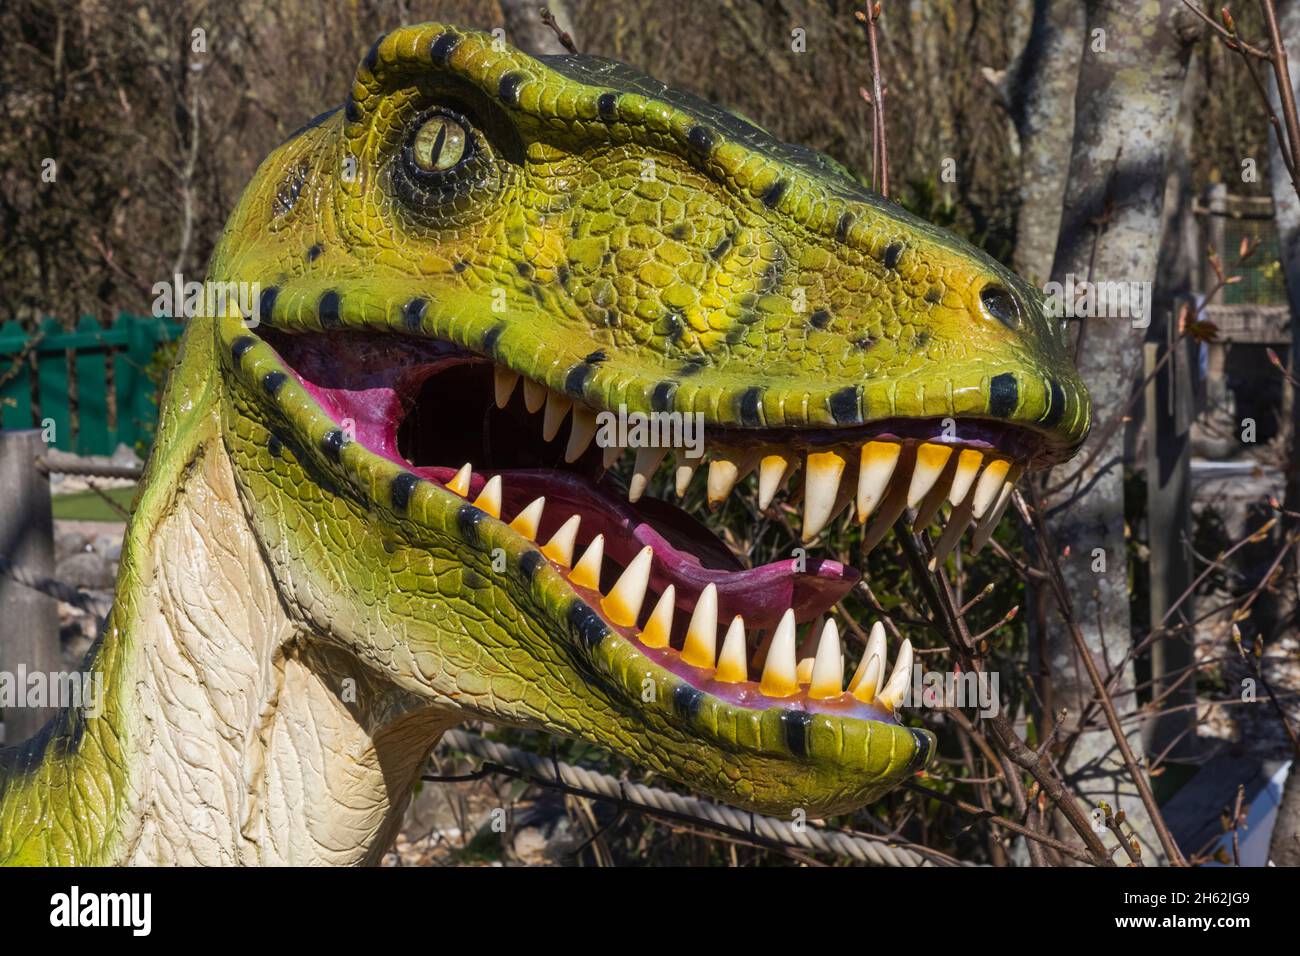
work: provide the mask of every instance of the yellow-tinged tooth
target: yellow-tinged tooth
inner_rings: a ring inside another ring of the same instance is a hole
[[[575,514],[564,523],[541,549],[542,553],[551,560],[567,568],[571,565],[575,548],[577,534],[580,524],[580,516]]]
[[[908,507],[915,508],[932,488],[942,473],[953,451],[952,447],[934,443],[924,443],[918,447],[907,498]]]
[[[649,583],[654,549],[647,544],[627,566],[609,593],[602,601],[602,608],[609,620],[618,625],[628,627],[635,626]]]
[[[714,666],[716,653],[717,623],[717,590],[715,584],[709,583],[701,593],[696,603],[686,634],[681,656],[682,661],[696,667],[709,668]]]
[[[676,463],[675,476],[675,491],[678,497],[684,497],[689,487],[690,482],[703,459],[702,455],[697,458],[688,458],[683,451],[675,456]]]
[[[746,659],[746,639],[742,615],[735,615],[724,638],[722,649],[719,655],[714,679],[721,682],[736,683],[748,680],[748,669]]]
[[[565,453],[565,461],[571,463],[577,460],[588,448],[596,432],[596,413],[586,407],[574,405],[570,428],[570,432]]]
[[[634,467],[634,471],[629,484],[628,495],[629,501],[634,502],[638,501],[645,491],[649,481],[653,476],[666,454],[666,449],[649,446],[645,446],[638,449]]]
[[[502,502],[502,481],[498,474],[492,477],[486,482],[479,495],[472,504],[476,507],[494,517],[500,517]]]
[[[840,696],[844,692],[843,658],[841,652],[837,626],[833,620],[828,620],[822,632],[813,667],[808,694],[811,699],[826,699]]]
[[[776,628],[767,655],[760,683],[760,691],[767,696],[777,698],[790,697],[798,692],[796,649],[796,627],[793,609],[787,609]]]
[[[668,647],[670,639],[675,605],[675,587],[670,583],[661,595],[649,617],[640,635],[640,642],[648,647],[657,648]]]
[[[716,454],[710,463],[707,475],[707,500],[710,507],[715,507],[721,503],[733,489],[737,481],[744,476],[741,470],[743,463],[741,458],[726,452]]]
[[[974,484],[976,477],[983,462],[983,455],[980,451],[973,449],[965,449],[960,452],[952,483],[947,494],[948,501],[955,506],[963,502],[966,498]]]
[[[870,703],[875,700],[884,677],[884,658],[880,655],[870,655],[863,658],[859,670],[862,675],[858,682],[852,689],[853,696],[864,703]]]
[[[598,591],[601,574],[603,557],[603,534],[598,534],[590,543],[582,556],[574,566],[569,576],[572,583],[578,586]]]
[[[524,400],[526,409],[530,413],[536,413],[542,408],[546,401],[547,395],[547,389],[541,384],[530,379],[524,378]]]
[[[812,679],[812,674],[815,660],[812,656],[799,658],[796,670],[796,679],[800,685],[806,685],[810,683]]]
[[[866,646],[858,667],[848,685],[850,690],[857,690],[868,673],[870,661],[874,657],[878,658],[883,662],[886,655],[886,641],[885,630],[881,621],[876,621],[871,628]],[[875,682],[870,682],[866,689],[868,696],[864,699],[869,700],[874,698],[879,689],[879,682],[883,680],[883,663],[878,669]]]
[[[1009,480],[1004,485],[997,500],[981,520],[972,537],[971,548],[972,556],[977,555],[987,543],[999,524],[1009,501],[1014,488],[1014,482]]]
[[[893,480],[869,527],[864,532],[862,545],[864,553],[868,553],[883,539],[906,509],[908,484],[906,471],[900,471]]]
[[[572,400],[557,392],[548,390],[546,398],[542,432],[544,441],[549,442],[555,438],[564,419],[572,406]]]
[[[505,408],[520,378],[519,374],[509,369],[497,365],[494,369],[494,381],[495,403],[498,408]]]
[[[466,463],[457,472],[444,486],[462,497],[467,496],[470,486],[472,474],[472,469],[470,464]]]
[[[603,448],[602,461],[602,466],[607,470],[613,467],[621,456],[625,449],[617,445],[611,445]]]
[[[766,510],[781,487],[790,470],[790,463],[786,456],[774,453],[763,456],[759,465],[759,485],[758,506],[760,510]]]
[[[545,504],[545,496],[536,499],[518,513],[508,527],[531,540],[535,539],[539,528]]]
[[[804,509],[802,535],[804,542],[811,540],[825,525],[832,514],[846,462],[840,451],[830,450],[823,452],[808,453],[804,483]]]
[[[881,702],[892,709],[897,709],[902,703],[912,677],[913,651],[909,640],[905,639],[896,658],[893,670],[878,696]]]
[[[858,523],[864,523],[886,495],[903,447],[896,443],[873,441],[862,446],[859,471],[856,504]]]
[[[1011,465],[1010,460],[998,459],[989,462],[975,484],[972,500],[972,513],[977,520],[982,518],[998,496]]]

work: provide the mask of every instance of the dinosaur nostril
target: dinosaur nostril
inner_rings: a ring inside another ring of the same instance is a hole
[[[1009,328],[1014,329],[1018,328],[1020,315],[1016,299],[1005,289],[996,285],[987,285],[980,292],[980,302],[987,313]]]

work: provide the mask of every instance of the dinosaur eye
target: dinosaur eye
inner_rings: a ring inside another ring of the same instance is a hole
[[[458,166],[466,155],[470,146],[469,134],[465,126],[450,116],[434,115],[423,122],[416,132],[412,142],[411,156],[417,167],[425,172],[446,172]]]
[[[980,292],[980,299],[984,309],[991,316],[1010,328],[1015,329],[1019,321],[1019,310],[1015,299],[1006,289],[995,285],[987,285]]]

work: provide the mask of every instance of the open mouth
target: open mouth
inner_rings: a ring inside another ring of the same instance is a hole
[[[839,562],[800,556],[749,569],[708,526],[675,504],[647,493],[669,452],[676,462],[667,493],[686,494],[694,480],[702,483],[711,507],[747,487],[741,481],[757,471],[758,506],[765,510],[782,496],[801,507],[805,541],[846,511],[865,523],[864,544],[874,546],[904,513],[920,528],[949,508],[948,523],[934,547],[940,561],[972,524],[977,547],[996,525],[1017,477],[1039,450],[1032,432],[981,421],[896,420],[845,429],[766,430],[704,427],[703,455],[681,448],[619,446],[614,438],[635,435],[574,401],[450,343],[409,336],[355,332],[289,334],[263,329],[261,335],[324,411],[357,443],[423,480],[436,482],[540,547],[540,552],[602,620],[645,656],[700,691],[738,707],[791,709],[871,720],[892,719],[911,681],[912,653],[906,641],[889,668],[883,631],[877,623],[855,664],[847,659],[836,622],[824,616],[858,581],[860,572]],[[610,469],[625,455],[636,456],[626,486]]]

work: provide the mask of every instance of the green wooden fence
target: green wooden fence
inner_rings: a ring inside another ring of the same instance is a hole
[[[184,325],[176,320],[120,314],[108,328],[89,316],[82,316],[74,331],[65,330],[57,320],[46,318],[34,333],[12,321],[0,326],[0,421],[5,429],[41,428],[52,422],[55,448],[83,455],[108,455],[121,443],[131,446],[150,437],[157,410],[152,401],[154,386],[146,371],[160,343],[178,338]]]

